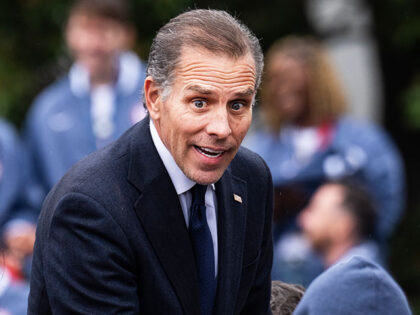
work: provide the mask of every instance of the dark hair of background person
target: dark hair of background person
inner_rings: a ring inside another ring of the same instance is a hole
[[[240,58],[250,53],[253,57],[255,63],[256,75],[256,88],[258,88],[260,82],[263,65],[263,56],[260,45],[258,40],[246,26],[224,11],[214,10],[192,10],[181,14],[171,20],[159,30],[152,43],[149,56],[147,70],[147,75],[152,77],[157,84],[162,88],[164,95],[166,95],[165,90],[171,85],[174,75],[174,71],[180,59],[183,47],[194,47],[203,48],[216,54],[221,54],[229,56],[233,58]]]
[[[122,25],[131,26],[131,22],[130,9],[128,1],[124,0],[78,0],[70,7],[68,18],[69,18],[75,15],[84,14],[90,16],[95,16],[104,18],[112,20]]]
[[[305,290],[303,286],[295,284],[291,284],[280,281],[272,281],[271,297],[270,302],[270,307],[273,315],[291,315],[304,294]]]
[[[367,191],[355,182],[344,178],[343,180],[331,181],[326,184],[336,185],[341,188],[343,193],[342,206],[343,209],[351,214],[355,221],[355,236],[360,239],[372,238],[374,234],[377,211],[371,198]]]
[[[309,36],[297,37],[299,36],[289,36],[275,42],[270,48],[266,55],[266,64],[262,87],[261,88],[261,101],[260,103],[263,116],[269,128],[276,132],[280,130],[284,122],[275,105],[275,94],[278,86],[273,84],[272,79],[276,75],[274,66],[279,58],[290,58],[299,62],[303,67],[306,75],[307,99],[306,110],[309,111],[309,120],[312,125],[317,125],[335,120],[345,112],[347,107],[347,102],[337,76],[334,72],[323,47],[317,40]]]

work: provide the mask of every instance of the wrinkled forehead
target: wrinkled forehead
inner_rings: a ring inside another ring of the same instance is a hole
[[[174,69],[174,80],[185,80],[183,81],[194,80],[208,82],[217,82],[229,85],[243,85],[252,89],[255,93],[255,88],[257,76],[256,71],[255,62],[250,52],[243,56],[237,57],[218,52],[212,52],[202,48],[193,46],[186,46],[181,49],[180,55]]]

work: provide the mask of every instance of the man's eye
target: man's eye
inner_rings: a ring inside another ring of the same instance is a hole
[[[242,103],[236,102],[231,104],[231,108],[236,111],[240,110],[243,106],[244,108],[244,104]]]
[[[200,109],[204,107],[205,105],[205,101],[201,100],[194,100],[193,103],[196,108],[200,108]]]

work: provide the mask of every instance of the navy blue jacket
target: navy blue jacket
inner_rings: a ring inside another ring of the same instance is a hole
[[[189,314],[194,315],[199,314],[198,282],[193,252],[178,196],[167,172],[155,148],[150,135],[148,117],[125,133],[119,140],[83,160],[70,170],[47,196],[38,225],[31,279],[29,303],[29,314]],[[215,314],[268,314],[271,282],[270,275],[272,260],[271,223],[272,207],[272,182],[268,168],[260,157],[242,147],[222,177],[216,184],[218,211],[219,267]],[[234,200],[234,194],[241,196],[242,203]]]

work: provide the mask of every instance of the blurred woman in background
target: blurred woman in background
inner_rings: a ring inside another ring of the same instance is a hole
[[[296,216],[305,206],[315,189],[326,180],[352,177],[370,193],[378,208],[378,216],[375,235],[371,236],[382,246],[392,233],[404,210],[404,173],[400,155],[392,141],[381,128],[370,123],[353,119],[346,115],[346,99],[322,46],[313,38],[301,37],[289,37],[275,43],[269,50],[266,57],[266,71],[261,92],[261,114],[264,124],[248,138],[246,145],[258,153],[264,158],[271,170],[275,187],[275,247],[273,273],[273,279],[277,279],[307,285],[322,269],[318,261],[314,257],[308,244],[299,231],[296,224]]]

